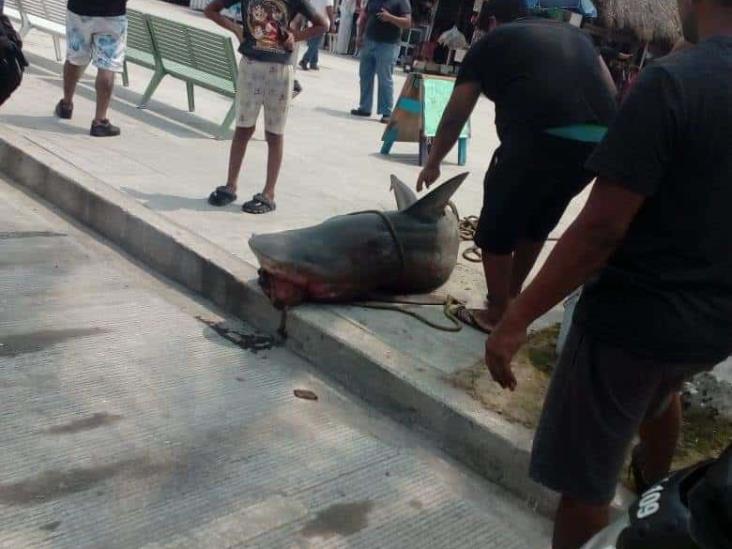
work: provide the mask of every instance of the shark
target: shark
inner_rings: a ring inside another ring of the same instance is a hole
[[[408,295],[429,293],[446,283],[456,266],[460,242],[458,214],[450,200],[469,174],[463,173],[443,183],[421,198],[395,176],[391,176],[391,189],[396,197],[397,211],[368,210],[332,217],[317,225],[305,228],[252,236],[248,243],[259,263],[259,284],[276,308],[282,309],[306,302],[347,302],[367,298],[375,294]]]

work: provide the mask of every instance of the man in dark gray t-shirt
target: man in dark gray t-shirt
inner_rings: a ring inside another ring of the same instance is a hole
[[[513,301],[486,344],[486,361],[493,378],[505,388],[517,388],[510,361],[525,338],[528,325],[581,285],[585,285],[562,356],[554,371],[533,445],[530,474],[535,481],[562,494],[555,522],[554,547],[577,549],[608,522],[609,511],[625,456],[637,433],[641,440],[632,453],[631,468],[639,494],[667,475],[680,433],[682,411],[679,392],[683,382],[700,371],[708,371],[732,353],[732,153],[732,0],[679,0],[684,35],[694,46],[657,61],[641,73],[605,137],[586,164],[598,178],[582,212],[566,232],[531,285]]]
[[[351,111],[351,115],[367,117],[372,115],[374,78],[378,75],[378,90],[377,113],[382,115],[381,122],[388,123],[393,109],[393,71],[398,57],[401,31],[411,27],[411,8],[409,0],[369,0],[358,21],[357,41],[360,46],[360,100],[359,107]]]

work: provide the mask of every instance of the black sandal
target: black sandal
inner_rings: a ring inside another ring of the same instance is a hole
[[[243,204],[242,209],[244,212],[252,214],[263,214],[272,212],[276,209],[276,205],[274,201],[270,200],[265,196],[260,193],[253,196],[253,199]]]
[[[217,187],[215,191],[211,193],[208,199],[208,203],[214,206],[220,207],[228,205],[235,201],[237,197],[236,194],[229,190],[229,188],[225,186]]]

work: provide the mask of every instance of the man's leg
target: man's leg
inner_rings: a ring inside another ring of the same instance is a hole
[[[492,329],[499,322],[508,306],[511,296],[512,273],[514,262],[513,254],[495,254],[483,249],[482,254],[482,260],[489,297],[486,310],[477,310],[473,312],[476,321],[483,327],[488,330]]]
[[[234,133],[230,150],[228,174],[226,186],[232,193],[236,194],[239,176],[248,144],[255,130],[254,126],[250,127],[237,127]]]
[[[555,518],[553,541],[553,549],[579,549],[597,533],[609,524],[609,505],[588,504],[576,499],[562,495]]]
[[[394,102],[394,96],[393,73],[399,46],[390,44],[379,44],[376,56],[376,72],[378,79],[378,95],[377,102],[378,108],[377,112],[388,119],[391,116]]]
[[[509,296],[512,299],[519,295],[527,278],[533,268],[540,253],[544,245],[544,241],[535,241],[523,239],[518,242],[513,258]]]
[[[111,71],[103,69],[98,69],[95,85],[96,93],[96,112],[94,122],[101,122],[107,119],[107,114],[113,92],[115,79],[115,73]]]
[[[359,110],[364,113],[371,113],[373,106],[374,80],[376,72],[376,61],[373,54],[372,46],[370,42],[366,42],[363,47],[360,54],[359,77],[360,75],[360,93]]]
[[[265,187],[262,194],[271,201],[274,201],[275,189],[283,159],[284,141],[284,136],[269,132],[265,132],[266,139],[268,146],[267,177]]]
[[[676,448],[681,428],[682,414],[681,398],[678,392],[673,392],[667,407],[660,415],[646,420],[641,424],[639,431],[641,441],[640,454],[640,465],[645,480],[652,484],[664,478],[670,470],[672,458]]]
[[[317,70],[319,67],[319,53],[321,45],[323,42],[323,38],[324,37],[320,36],[312,39],[308,42],[310,54],[309,61],[311,69]]]
[[[73,100],[76,88],[79,81],[84,72],[86,67],[72,64],[67,60],[64,65],[63,72],[63,90],[64,96],[63,100],[65,104],[69,106],[73,104]]]
[[[301,65],[306,65],[312,62],[312,50],[311,45],[312,39],[307,41],[307,46],[304,54],[300,62]],[[305,68],[307,67],[302,67]]]
[[[525,240],[519,241],[513,254],[494,254],[486,250],[482,250],[483,265],[488,291],[487,309],[473,311],[473,315],[478,324],[487,329],[492,329],[501,319],[511,300],[519,294],[527,277],[534,265],[544,243]]]

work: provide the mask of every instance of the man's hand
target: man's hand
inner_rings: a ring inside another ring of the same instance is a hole
[[[289,31],[286,31],[287,35],[287,37],[283,43],[283,45],[286,50],[291,52],[294,51],[295,46],[295,42],[296,42],[294,33]]]
[[[485,352],[485,361],[493,379],[503,388],[513,391],[517,388],[517,382],[512,370],[511,361],[527,339],[527,327],[524,323],[515,321],[510,317],[510,309],[498,325],[486,341]]]
[[[237,25],[237,26],[234,30],[234,34],[235,34],[240,44],[243,43],[244,39],[243,29],[242,27]]]
[[[440,177],[440,170],[439,166],[435,167],[427,165],[422,170],[419,175],[417,182],[416,188],[418,192],[421,192],[425,187],[428,188]]]
[[[395,18],[396,17],[389,12],[389,11],[384,8],[382,8],[382,9],[377,15],[378,18],[383,22],[392,23],[393,25]]]

